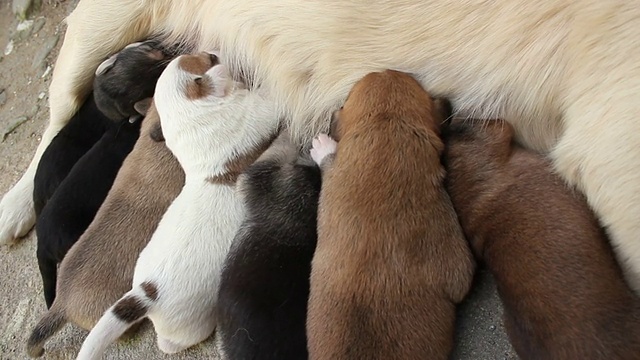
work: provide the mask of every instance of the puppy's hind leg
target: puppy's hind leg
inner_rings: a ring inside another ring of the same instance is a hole
[[[38,264],[42,279],[43,283],[43,290],[47,309],[50,309],[53,302],[55,298],[56,292],[57,270],[57,262],[49,256],[46,251],[42,251],[39,246],[37,253]]]
[[[67,19],[68,25],[63,44],[55,64],[50,89],[50,120],[28,168],[18,182],[0,201],[0,244],[6,244],[26,234],[33,226],[36,221],[33,200],[33,183],[36,170],[42,154],[55,136],[79,108],[91,88],[94,71],[105,58],[118,51],[131,42],[148,37],[153,27],[153,22],[151,4],[145,1],[133,0],[121,0],[117,2],[109,0],[81,0]]]
[[[53,306],[39,321],[38,323],[32,331],[27,341],[27,352],[31,358],[41,357],[44,353],[44,349],[43,347],[46,340],[52,336],[62,328],[67,322],[66,317],[63,311],[55,306]]]
[[[169,340],[162,338],[159,335],[157,338],[157,344],[159,349],[163,352],[167,354],[174,354],[183,351],[189,346],[185,346],[177,344]]]
[[[149,283],[144,283],[140,286],[136,286],[131,290],[122,296],[112,307],[108,309],[93,328],[85,339],[77,356],[76,360],[96,360],[101,358],[108,346],[122,336],[130,327],[146,318],[154,303],[157,293],[157,287]]]

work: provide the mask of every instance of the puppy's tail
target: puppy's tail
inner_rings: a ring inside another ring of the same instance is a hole
[[[27,342],[27,352],[30,357],[34,358],[42,356],[44,353],[44,343],[64,326],[67,322],[64,312],[58,309],[55,305],[42,317],[32,332]]]
[[[108,309],[88,335],[84,342],[76,359],[79,360],[93,360],[100,359],[108,346],[115,341],[125,333],[127,329],[137,322],[146,317],[153,304],[156,299],[157,294],[157,290],[154,285],[144,282],[141,286],[137,286],[128,292],[110,308]]]

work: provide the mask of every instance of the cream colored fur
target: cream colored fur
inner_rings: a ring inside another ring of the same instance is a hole
[[[244,206],[233,185],[211,183],[210,179],[228,173],[227,163],[242,155],[253,151],[272,138],[279,126],[277,117],[270,101],[257,92],[249,92],[243,85],[232,80],[225,66],[217,65],[208,70],[204,76],[210,78],[213,94],[193,101],[185,96],[185,89],[197,76],[182,70],[178,65],[180,57],[170,63],[158,81],[154,98],[167,146],[177,158],[185,172],[185,184],[181,192],[165,213],[149,243],[139,256],[135,270],[132,289],[107,311],[88,335],[78,355],[79,360],[99,359],[108,345],[119,337],[132,324],[119,320],[113,309],[132,296],[147,307],[146,314],[153,323],[157,335],[158,347],[165,353],[179,352],[208,338],[216,327],[215,305],[223,263],[232,241],[244,217]],[[145,296],[142,283],[151,283],[159,289],[156,301]]]
[[[280,111],[289,116],[291,128],[298,140],[309,142],[313,135],[328,128],[329,114],[341,105],[354,82],[368,72],[389,68],[412,73],[435,95],[450,97],[460,114],[478,117],[502,117],[514,125],[519,141],[531,149],[550,153],[561,176],[584,192],[611,235],[612,241],[635,289],[640,291],[640,123],[636,118],[640,113],[640,11],[636,1],[564,0],[502,0],[490,1],[394,0],[373,2],[361,0],[189,0],[81,0],[68,22],[68,31],[52,78],[50,134],[67,121],[86,94],[94,70],[106,55],[154,32],[166,32],[171,40],[182,39],[202,48],[221,48],[223,60],[242,70],[270,91]],[[23,209],[17,186],[0,206],[0,235],[16,227]]]

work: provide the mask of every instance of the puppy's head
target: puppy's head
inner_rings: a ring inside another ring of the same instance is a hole
[[[355,84],[351,90],[343,107],[334,113],[331,122],[331,135],[338,139],[355,128],[373,123],[384,126],[392,122],[396,122],[417,129],[426,130],[437,138],[440,132],[441,123],[451,115],[451,105],[447,99],[433,99],[413,77],[408,74],[391,70],[386,70],[381,72],[373,72],[368,74]]]
[[[474,156],[480,156],[485,153],[495,161],[510,153],[514,136],[514,131],[512,126],[505,121],[497,119],[486,120],[456,118],[444,123],[442,127],[442,137],[447,145],[447,153],[451,156],[470,154]]]
[[[203,114],[212,114],[223,109],[227,104],[232,103],[238,93],[247,88],[242,84],[234,81],[227,67],[219,63],[218,56],[212,53],[204,52],[197,54],[180,56],[172,61],[161,75],[156,87],[155,100],[164,125],[164,121],[177,122],[187,125],[186,121]]]
[[[151,40],[131,44],[126,47],[103,62],[96,70],[94,82],[94,96],[98,109],[110,119],[117,121],[127,118],[133,120],[144,115],[149,106],[158,78],[168,63],[174,55],[172,51],[164,49],[157,40]]]

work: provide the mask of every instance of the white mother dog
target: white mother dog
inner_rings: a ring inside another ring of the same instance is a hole
[[[241,171],[252,163],[269,144],[277,132],[279,123],[271,102],[255,91],[248,91],[243,84],[233,81],[225,65],[215,65],[218,60],[215,56],[204,53],[197,55],[182,55],[169,64],[158,80],[154,98],[167,146],[185,171],[185,185],[178,196],[166,211],[149,243],[141,253],[136,264],[132,289],[113,305],[98,322],[86,339],[77,358],[81,360],[99,359],[108,345],[116,340],[133,324],[148,316],[156,329],[158,347],[165,353],[179,352],[204,340],[211,335],[216,325],[215,307],[222,266],[234,237],[244,219],[244,203],[236,193],[235,180]]]
[[[132,42],[162,32],[191,43],[200,49],[221,48],[224,62],[268,88],[280,110],[289,117],[295,136],[310,142],[311,136],[328,127],[329,114],[341,105],[353,83],[367,73],[389,68],[413,73],[432,94],[450,97],[460,113],[482,117],[503,117],[515,127],[519,141],[529,148],[549,153],[563,178],[586,193],[588,200],[612,236],[614,246],[636,290],[640,290],[640,112],[640,7],[636,0],[506,0],[484,1],[410,0],[369,1],[365,0],[81,0],[69,18],[67,32],[53,75],[50,91],[51,122],[27,172],[0,204],[0,240],[7,241],[28,231],[35,220],[30,195],[36,163],[47,144],[78,108],[90,88],[94,70],[105,57]]]

